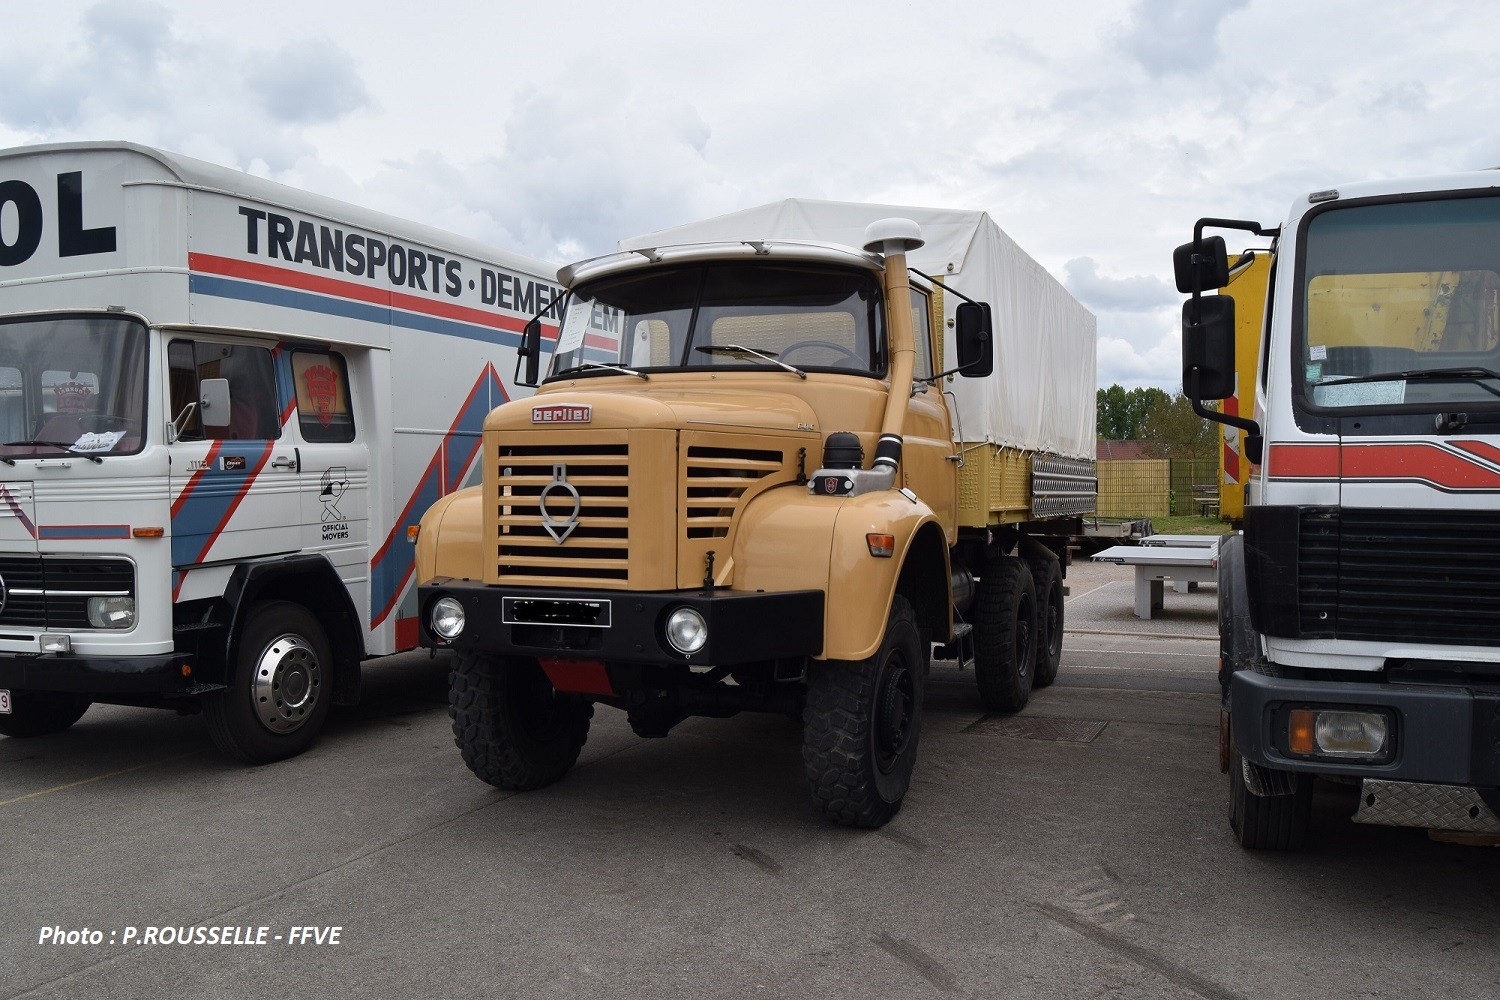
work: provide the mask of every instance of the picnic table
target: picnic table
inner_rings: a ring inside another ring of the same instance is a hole
[[[1200,582],[1215,582],[1217,578],[1217,561],[1219,536],[1165,536],[1157,535],[1143,540],[1141,545],[1113,546],[1094,555],[1092,560],[1132,566],[1135,570],[1134,611],[1137,617],[1149,620],[1154,612],[1164,608],[1164,581],[1171,580],[1178,592],[1186,592]]]

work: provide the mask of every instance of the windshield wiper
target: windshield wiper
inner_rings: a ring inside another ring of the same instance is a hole
[[[734,343],[724,345],[708,345],[696,347],[696,351],[713,355],[723,354],[742,360],[748,357],[753,357],[768,362],[796,375],[804,381],[807,377],[805,372],[791,365],[780,360],[772,354],[764,353]]]
[[[1325,386],[1394,381],[1470,381],[1494,396],[1500,396],[1500,390],[1486,384],[1481,380],[1488,379],[1500,382],[1500,373],[1486,367],[1470,366],[1385,372],[1351,377],[1329,376],[1318,384]]]
[[[63,442],[44,440],[24,440],[20,441],[5,442],[1,447],[8,447],[47,446],[54,447],[70,455],[87,459],[97,464],[102,464],[102,458],[98,455],[78,450],[71,445]],[[9,464],[14,465],[14,461],[7,460]]]
[[[602,370],[634,376],[647,381],[650,376],[642,372],[621,366],[591,362],[580,362],[582,363],[555,373],[559,376],[583,370]]]

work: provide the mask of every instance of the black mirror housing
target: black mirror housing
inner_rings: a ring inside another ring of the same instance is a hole
[[[539,319],[534,317],[525,325],[517,352],[517,363],[513,378],[516,383],[533,388],[538,385],[541,333],[541,324]]]
[[[993,335],[993,322],[989,304],[981,302],[963,302],[957,306],[955,314],[956,339],[955,348],[959,374],[965,377],[982,377],[992,375],[994,362]]]
[[[1190,400],[1221,400],[1235,394],[1234,300],[1231,296],[1213,295],[1193,299],[1183,303],[1182,334],[1183,394]]]
[[[1173,257],[1176,286],[1179,293],[1187,294],[1216,290],[1228,284],[1228,265],[1226,244],[1223,236],[1209,236],[1196,243],[1187,243],[1175,249]]]

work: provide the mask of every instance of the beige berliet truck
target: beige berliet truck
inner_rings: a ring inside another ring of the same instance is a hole
[[[685,718],[762,711],[801,717],[806,775],[815,805],[836,823],[879,827],[898,811],[910,781],[922,726],[923,688],[934,650],[973,666],[985,708],[1013,713],[1056,674],[1061,650],[1066,539],[1094,506],[1095,319],[983,213],[788,201],[627,242],[624,251],[564,268],[558,278],[569,290],[556,343],[545,345],[535,324],[520,347],[527,382],[537,382],[541,355],[551,347],[550,370],[535,397],[496,408],[484,423],[482,486],[440,500],[422,519],[417,552],[422,643],[455,651],[449,703],[457,745],[475,775],[502,788],[533,789],[556,781],[577,761],[596,703],[624,710],[639,736],[662,736]]]

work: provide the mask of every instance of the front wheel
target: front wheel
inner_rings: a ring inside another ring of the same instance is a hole
[[[1312,776],[1260,767],[1244,760],[1236,749],[1232,748],[1229,762],[1230,826],[1241,846],[1248,849],[1285,851],[1298,850],[1304,845],[1311,819]]]
[[[869,828],[881,827],[898,812],[910,784],[920,734],[923,697],[924,651],[911,607],[905,596],[894,597],[883,642],[874,655],[862,661],[834,661],[810,665],[804,714],[803,759],[812,801],[828,819],[844,825]]]
[[[316,617],[303,606],[281,600],[259,604],[251,611],[240,639],[235,665],[228,688],[206,697],[203,711],[216,746],[227,755],[252,763],[265,763],[296,756],[313,744],[327,716],[331,700],[331,651],[325,632]]]
[[[577,696],[557,693],[534,657],[494,657],[458,650],[450,676],[449,709],[455,741],[470,772],[487,783],[508,790],[533,790],[557,782],[574,765],[585,743],[593,713],[593,703]]]
[[[0,715],[0,735],[22,738],[54,734],[70,728],[87,710],[92,702],[77,695],[47,692],[13,691],[11,695],[11,713]]]

